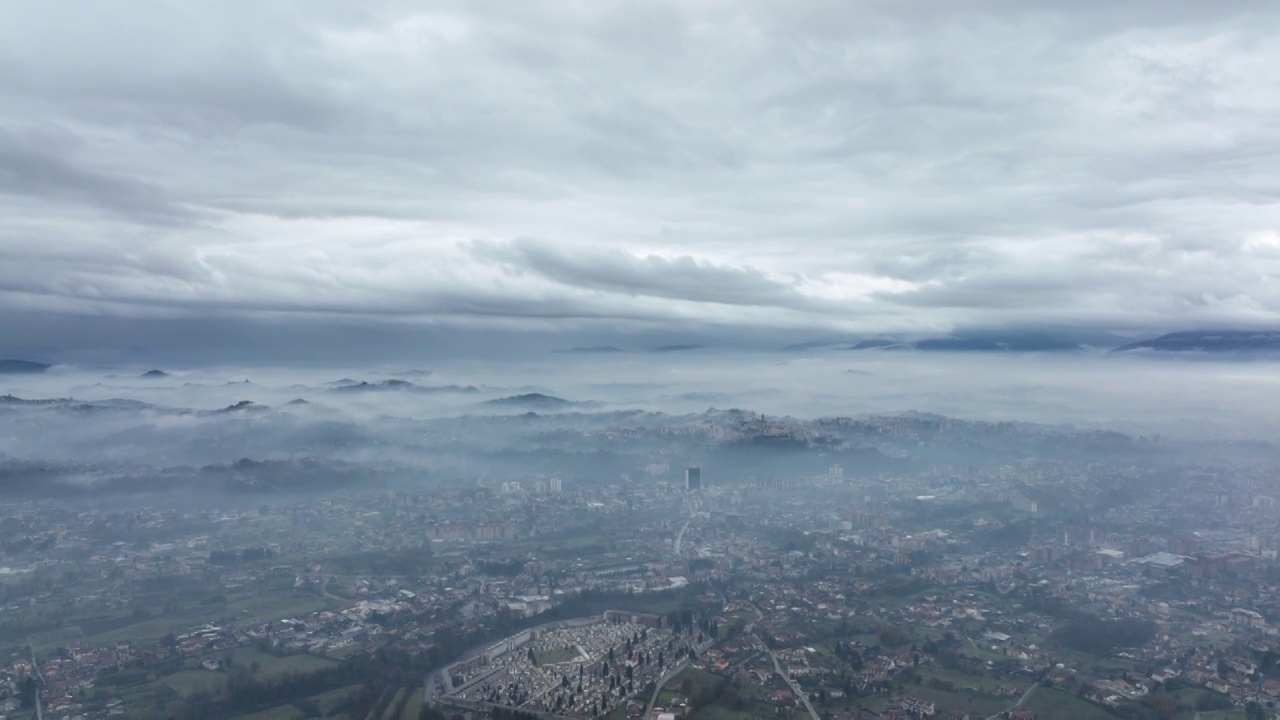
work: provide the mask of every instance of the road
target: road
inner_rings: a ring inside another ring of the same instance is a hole
[[[33,667],[37,680],[34,692],[34,702],[36,713],[36,720],[44,720],[42,701],[42,694],[44,686],[44,680],[42,671],[34,649],[31,649],[31,654]]]
[[[776,672],[789,686],[794,694],[802,701],[812,720],[820,720],[820,717],[812,705],[809,699],[808,694],[796,684],[782,668],[773,650],[769,648],[765,644],[765,648],[773,663]]]
[[[681,549],[684,536],[692,521],[691,517],[682,527],[678,533],[674,541],[673,550],[674,555],[678,558],[681,554]]]
[[[986,720],[996,720],[1005,712],[1021,707],[1029,698],[1034,691],[1041,685],[1038,681],[1029,687],[1011,708],[986,718]]]
[[[671,671],[664,675],[656,685],[654,690],[645,707],[642,716],[642,720],[647,720],[651,717],[653,708],[661,691],[669,680],[689,666],[689,660],[686,659],[674,666]]]
[[[688,519],[676,535],[673,545],[673,553],[678,559],[681,555],[683,540],[686,533],[696,515],[693,507],[689,502],[687,497],[683,505],[683,512],[688,515]]]
[[[328,590],[328,585],[331,580],[335,579],[335,576],[330,576],[323,580],[321,587],[322,593],[325,598],[328,599],[344,603],[352,602],[345,598],[340,597],[333,594]]]
[[[659,694],[668,681],[691,665],[691,660],[686,658],[673,667],[671,671],[664,675],[657,684],[641,716],[642,720],[649,720],[653,707],[656,703]],[[695,653],[700,656],[709,648],[714,645],[716,641],[708,637],[704,643],[695,646]]]
[[[796,696],[802,701],[812,720],[820,720],[820,717],[810,702],[808,694],[795,683],[783,669],[773,650],[754,633],[754,625],[763,618],[764,612],[754,603],[750,603],[757,615],[757,620],[746,626],[746,630],[768,654],[778,675],[786,682]]]

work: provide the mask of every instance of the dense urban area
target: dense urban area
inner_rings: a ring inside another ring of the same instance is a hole
[[[603,467],[631,463],[627,472],[543,472],[538,463],[409,485],[332,487],[312,493],[257,488],[274,470],[256,464],[206,470],[234,489],[188,502],[139,488],[44,496],[30,488],[0,504],[0,716],[11,718],[208,717],[298,718],[607,717],[616,718],[1198,718],[1202,720],[1273,717],[1280,697],[1280,509],[1270,488],[1276,472],[1266,448],[1242,443],[1182,449],[1158,438],[1024,424],[972,422],[918,414],[806,421],[710,410],[700,415],[582,413],[493,416],[487,422],[519,424],[546,449],[565,442],[598,449]]]

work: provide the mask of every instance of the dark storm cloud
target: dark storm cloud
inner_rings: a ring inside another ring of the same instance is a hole
[[[301,316],[575,331],[587,323],[679,331],[693,327],[867,332],[1049,322],[1167,330],[1207,323],[1270,325],[1280,320],[1280,178],[1272,169],[1280,158],[1280,10],[1255,2],[812,2],[792,3],[288,3],[8,4],[0,13],[0,310],[145,317]]]

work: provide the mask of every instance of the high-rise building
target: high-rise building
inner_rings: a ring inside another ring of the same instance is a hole
[[[842,466],[838,464],[832,464],[828,470],[828,478],[834,480],[843,479],[844,475],[844,471]]]
[[[685,488],[686,492],[692,492],[699,491],[701,487],[701,472],[699,467],[688,467],[685,472]]]
[[[560,478],[554,477],[549,479],[549,488],[550,492],[554,493],[558,493],[562,492],[562,479]]]

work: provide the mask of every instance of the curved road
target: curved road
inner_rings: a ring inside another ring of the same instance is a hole
[[[655,688],[645,707],[641,717],[646,720],[651,717],[653,709],[660,693],[668,681],[688,667],[690,663],[686,658],[677,664],[656,683]]]
[[[678,558],[681,554],[681,549],[684,536],[693,520],[692,516],[679,531],[674,541],[673,550],[674,553]]]

